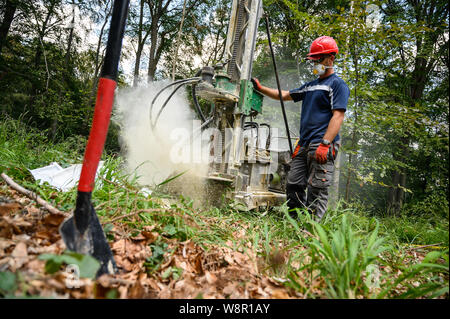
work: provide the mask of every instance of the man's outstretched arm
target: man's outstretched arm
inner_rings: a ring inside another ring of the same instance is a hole
[[[254,86],[254,88],[263,94],[273,99],[278,100],[279,100],[279,93],[278,89],[273,89],[268,87],[262,86],[258,80],[259,79],[253,78],[252,77],[252,82]],[[289,91],[283,90],[282,91],[281,90],[282,94],[283,101],[287,101],[292,100],[292,98],[289,93]]]

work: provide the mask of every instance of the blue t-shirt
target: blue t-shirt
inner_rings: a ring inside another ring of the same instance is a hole
[[[334,73],[323,79],[316,79],[303,85],[299,88],[288,91],[294,102],[303,101],[300,124],[300,145],[306,145],[313,143],[320,142],[325,134],[333,114],[331,111],[337,109],[346,110],[350,91],[346,83]],[[333,142],[340,140],[339,132]]]

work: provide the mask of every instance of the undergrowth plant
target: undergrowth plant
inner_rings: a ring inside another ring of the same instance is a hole
[[[419,297],[434,298],[439,297],[446,294],[448,299],[449,292],[449,286],[448,282],[449,270],[449,249],[442,251],[433,251],[428,253],[425,257],[422,262],[412,265],[404,266],[400,266],[401,274],[395,278],[390,278],[376,297],[380,299],[388,297],[393,298],[421,298]],[[404,289],[399,289],[400,286]]]
[[[376,260],[379,255],[389,247],[384,245],[385,241],[383,237],[378,236],[378,221],[375,228],[372,232],[362,235],[355,232],[347,219],[346,215],[343,214],[337,230],[328,231],[318,223],[313,220],[309,221],[313,225],[314,233],[318,238],[312,238],[310,244],[310,253],[327,284],[327,295],[331,298],[354,298],[358,295],[368,295],[369,288],[364,281],[364,275],[370,265],[376,264]]]
[[[6,118],[0,122],[0,171],[5,172],[12,177],[30,180],[31,175],[28,170],[48,165],[52,162],[58,162],[63,168],[76,163],[81,163],[86,140],[81,137],[71,137],[60,143],[52,143],[46,136],[36,129],[29,127],[20,121]]]
[[[146,190],[138,183],[139,177],[134,172],[126,173],[123,168],[123,160],[120,156],[103,155],[104,164],[98,175],[92,197],[92,201],[103,225],[108,240],[114,241],[113,224],[123,226],[129,236],[137,236],[147,225],[160,234],[157,241],[151,244],[153,256],[144,264],[150,274],[155,272],[168,253],[167,244],[171,242],[191,240],[207,250],[222,246],[257,257],[260,276],[268,276],[308,298],[320,298],[325,296],[331,298],[434,298],[448,294],[448,219],[436,219],[414,213],[410,216],[390,217],[375,216],[361,206],[338,202],[336,206],[328,211],[320,223],[313,220],[305,210],[298,210],[295,218],[289,216],[286,205],[264,212],[240,211],[234,203],[217,207],[196,207],[194,199],[162,192],[162,186],[169,185],[183,174],[176,175],[152,187],[147,185]],[[54,160],[64,166],[82,162],[84,140],[71,139],[59,144],[53,144],[40,134],[13,120],[5,120],[0,127],[0,170],[5,171],[23,186],[33,191],[59,209],[69,212],[74,208],[76,197],[76,187],[67,192],[59,192],[48,185],[40,185],[27,170],[47,165]],[[422,260],[407,261],[411,256],[411,248],[428,244],[439,244],[436,250],[430,253]],[[182,274],[178,269],[172,268],[163,276],[180,279]],[[6,294],[9,288],[4,285],[0,294]]]

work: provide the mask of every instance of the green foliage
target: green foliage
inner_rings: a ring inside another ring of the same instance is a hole
[[[334,209],[329,211],[320,223],[328,227],[335,227],[342,214],[347,214],[347,218],[351,221],[352,225],[362,232],[368,232],[374,229],[377,222],[380,223],[379,233],[384,236],[388,237],[390,241],[399,245],[427,245],[438,244],[438,246],[448,247],[449,239],[449,224],[447,219],[435,214],[424,214],[414,215],[407,212],[398,216],[384,216],[374,217],[378,215],[373,212],[374,208],[366,205],[362,202],[355,201],[347,205],[342,201]],[[343,209],[344,203],[347,208]]]
[[[420,245],[429,245],[436,244],[439,246],[448,246],[449,242],[449,227],[448,220],[442,220],[441,218],[437,218],[422,216],[403,216],[399,217],[386,217],[382,219],[386,227],[390,229],[390,233],[400,242],[404,243]]]
[[[448,222],[449,216],[449,204],[448,199],[445,193],[441,192],[435,192],[430,194],[421,201],[413,202],[406,204],[403,209],[403,213],[402,215],[419,217],[420,216],[427,218],[440,219],[447,220]]]
[[[449,269],[449,252],[447,248],[446,252],[433,251],[427,254],[422,262],[408,267],[402,267],[403,273],[397,278],[386,285],[377,298],[383,298],[392,293],[399,284],[406,284],[407,290],[398,296],[396,298],[417,298],[421,297],[434,298],[441,296],[445,294],[449,295],[449,284],[442,281],[442,276],[446,276],[448,279]],[[409,283],[414,279],[416,280],[420,277],[425,277],[424,283],[415,284]]]
[[[84,255],[69,251],[65,251],[62,255],[47,254],[43,254],[39,256],[40,260],[46,260],[45,271],[50,274],[57,272],[61,268],[62,264],[70,265],[74,265],[78,266],[79,272],[79,276],[82,278],[88,278],[93,279],[100,267],[100,263],[93,257],[89,255]]]
[[[51,138],[53,142],[62,141],[71,136],[87,136],[92,117],[98,74],[101,62],[104,41],[100,41],[100,47],[82,44],[79,33],[80,31],[79,16],[75,17],[75,29],[66,28],[66,24],[71,13],[68,9],[72,1],[51,0],[53,1],[8,1],[7,4],[17,3],[15,18],[8,31],[6,39],[2,39],[2,50],[0,54],[0,93],[1,116],[8,116],[14,119],[22,119],[28,126],[39,129],[40,133]],[[85,17],[90,17],[95,21],[95,16],[107,17],[101,14],[109,4],[96,1],[88,3],[82,1],[75,4]]]
[[[150,245],[152,252],[152,253],[151,257],[147,258],[146,263],[145,261],[144,266],[149,270],[147,271],[152,272],[158,270],[161,264],[163,263],[164,259],[164,253],[166,252],[168,245],[167,243],[159,241],[155,242],[155,243]]]
[[[311,251],[312,257],[316,262],[316,267],[321,271],[321,275],[325,280],[328,287],[327,292],[331,298],[355,298],[358,294],[367,295],[369,289],[363,280],[363,276],[368,267],[376,263],[377,257],[388,248],[382,246],[386,239],[378,236],[378,223],[373,231],[363,236],[353,231],[352,226],[348,221],[345,214],[343,215],[340,223],[336,230],[328,231],[319,224],[312,221],[314,230],[314,234],[318,236],[318,239],[314,238],[311,242]]]
[[[172,267],[168,267],[162,274],[162,278],[164,279],[171,278],[176,281],[177,280],[180,278],[183,272],[183,270],[182,268]]]
[[[9,271],[3,271],[5,272],[0,272],[0,296],[5,297],[10,295],[8,294],[13,294],[17,287],[16,279],[16,275],[13,273]]]
[[[85,145],[84,138],[73,136],[60,143],[53,144],[45,135],[43,135],[36,129],[27,125],[20,121],[7,118],[0,122],[0,170],[18,178],[30,177],[31,175],[28,170],[48,165],[52,162],[58,162],[62,167],[66,167],[72,164],[82,162],[82,157]]]
[[[448,293],[448,281],[446,280],[448,271],[448,251],[441,251],[448,247],[448,224],[437,224],[432,228],[410,218],[399,218],[387,217],[379,219],[372,217],[362,205],[343,208],[339,202],[335,210],[329,210],[319,225],[307,215],[301,213],[298,221],[285,216],[296,230],[298,240],[307,247],[306,251],[298,251],[296,255],[289,259],[289,262],[298,261],[300,267],[289,267],[283,275],[286,279],[285,285],[302,293],[314,297],[310,292],[313,286],[317,284],[317,280],[324,279],[328,296],[334,298],[400,298],[437,297]],[[429,254],[422,262],[414,263],[406,262],[412,255],[411,250],[427,244],[426,240],[437,240],[428,236],[440,236],[440,247],[429,247],[440,249]],[[415,246],[404,237],[404,233],[415,229]],[[311,231],[316,237],[302,236],[303,230]]]

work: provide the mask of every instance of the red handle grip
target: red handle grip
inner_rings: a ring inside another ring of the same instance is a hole
[[[77,191],[86,192],[90,192],[93,190],[95,182],[95,176],[102,153],[107,134],[114,98],[114,93],[117,83],[113,80],[105,78],[100,78],[98,87],[96,103],[94,113],[93,122],[84,156],[83,164]]]

